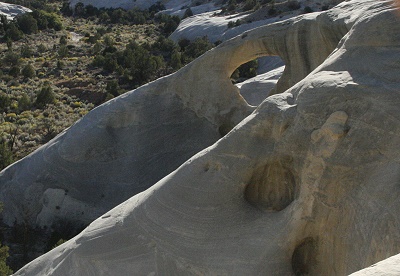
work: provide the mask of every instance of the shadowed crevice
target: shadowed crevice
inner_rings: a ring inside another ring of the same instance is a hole
[[[245,190],[245,199],[251,204],[262,210],[269,211],[280,211],[284,209],[294,201],[297,193],[297,186],[296,179],[291,169],[291,161],[284,159],[272,161],[255,169]]]

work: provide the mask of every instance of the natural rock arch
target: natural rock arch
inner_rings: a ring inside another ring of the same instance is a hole
[[[3,218],[6,224],[23,223],[33,227],[48,227],[60,220],[70,221],[75,225],[87,224],[128,198],[145,190],[178,167],[191,156],[217,141],[251,113],[256,108],[247,104],[229,78],[233,71],[242,64],[259,56],[278,55],[285,61],[286,68],[276,87],[275,93],[281,93],[302,79],[320,64],[334,50],[340,39],[348,31],[348,26],[341,21],[335,21],[335,14],[322,13],[302,16],[252,30],[221,44],[177,72],[136,89],[110,101],[89,112],[84,118],[30,155],[0,172],[0,201],[4,202]]]
[[[142,193],[131,198],[96,220],[78,236],[24,267],[15,275],[63,274],[201,274],[258,275],[272,272],[277,275],[287,275],[309,273],[317,275],[345,275],[400,251],[399,217],[400,203],[398,151],[400,125],[399,104],[399,62],[400,24],[392,12],[391,1],[354,0],[349,1],[326,13],[332,24],[351,28],[350,32],[323,64],[285,92],[268,98],[254,112],[216,143],[193,156],[176,170]],[[254,174],[263,176],[269,166],[276,167],[277,175],[296,179],[298,192],[289,205],[277,212],[264,212],[256,209],[245,200],[246,186]],[[227,70],[217,71],[219,54],[226,45],[235,49],[243,49],[232,41],[250,38],[250,32],[247,37],[234,39],[210,52],[168,79],[187,76],[189,80],[181,78],[181,82],[201,79],[203,72],[194,70],[200,61],[205,65],[215,64],[212,72],[229,78]],[[181,86],[179,97],[200,117],[220,123],[227,112],[214,113],[206,108],[214,106],[196,102],[202,96],[185,89],[190,83]],[[215,98],[239,95],[228,89],[227,94],[214,95],[209,91],[207,95]],[[325,17],[315,14],[315,22],[327,22]],[[213,87],[210,83],[193,82],[202,88]],[[279,165],[283,157],[291,162]],[[234,61],[231,69],[241,62]]]

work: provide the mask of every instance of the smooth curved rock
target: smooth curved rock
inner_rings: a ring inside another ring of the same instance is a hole
[[[389,258],[375,264],[369,267],[354,273],[350,275],[353,276],[395,276],[400,275],[400,255],[396,255]]]
[[[341,8],[329,12],[309,14],[253,30],[220,45],[174,74],[160,79],[121,96],[96,108],[70,128],[32,154],[0,172],[0,201],[4,201],[3,221],[9,225],[23,222],[33,226],[50,226],[59,219],[86,224],[130,197],[146,189],[175,169],[192,155],[210,145],[228,132],[255,108],[246,103],[230,80],[230,76],[238,66],[257,57],[271,55],[280,56],[287,66],[272,93],[281,93],[302,79],[326,59],[357,17],[342,19]],[[57,196],[49,197],[54,192]]]
[[[399,213],[400,207],[399,166],[400,94],[400,20],[395,13],[390,1],[366,1],[357,0],[346,2],[316,19],[327,23],[321,30],[336,30],[339,21],[350,29],[336,49],[321,65],[286,92],[269,97],[249,116],[218,142],[194,156],[172,173],[147,190],[131,198],[96,220],[78,236],[25,266],[16,275],[200,275],[346,275],[399,252],[400,248]],[[271,26],[248,33],[234,53],[241,53],[237,59],[244,60],[256,53],[266,53],[263,32],[267,32]],[[196,66],[217,52],[222,56],[243,38],[236,38],[202,57],[199,61],[189,66]],[[273,27],[299,30],[295,24],[304,21],[312,27],[310,16]],[[258,196],[256,188],[252,190],[250,200],[246,200],[246,189],[255,182],[261,190]],[[193,108],[197,114],[208,114],[195,100]],[[268,40],[276,43],[280,32]],[[233,68],[235,63],[226,62],[227,68]],[[191,99],[189,95],[182,95],[182,99]],[[207,71],[211,67],[201,67]]]

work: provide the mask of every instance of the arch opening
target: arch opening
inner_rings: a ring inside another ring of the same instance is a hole
[[[250,106],[257,106],[263,102],[266,98],[272,94],[279,80],[283,73],[285,66],[285,64],[279,56],[265,56],[263,57],[257,58],[241,65],[232,73],[231,78],[232,83],[239,89],[241,95]]]
[[[293,252],[292,257],[292,267],[294,275],[298,276],[314,274],[317,263],[317,240],[311,237],[307,237],[297,246]]]

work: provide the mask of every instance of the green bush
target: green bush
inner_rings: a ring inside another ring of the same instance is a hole
[[[207,51],[213,48],[214,46],[208,39],[207,37],[203,37],[201,38],[197,38],[186,47],[184,51],[184,56],[185,62],[189,62],[193,60],[203,54]]]
[[[183,19],[188,17],[193,16],[193,11],[189,8],[187,9],[186,10],[183,16]]]
[[[18,65],[20,62],[20,55],[17,53],[12,51],[8,51],[5,55],[3,59],[3,62],[7,65],[11,66],[14,65]]]
[[[19,112],[25,111],[30,109],[32,104],[30,99],[26,93],[22,93],[24,94],[18,100],[18,106]]]
[[[44,30],[50,28],[56,30],[54,31],[59,31],[63,29],[63,25],[61,19],[57,14],[53,12],[49,12],[42,10],[34,10],[32,13],[33,18],[36,19],[38,28],[40,30]]]
[[[23,35],[23,34],[16,25],[15,23],[11,22],[10,24],[9,22],[5,35],[6,40],[7,38],[11,38],[9,39],[16,41],[22,39]]]
[[[1,92],[0,93],[0,113],[6,112],[11,103],[11,100],[8,95]]]
[[[58,55],[61,59],[62,58],[68,57],[69,53],[68,49],[66,45],[61,45],[58,51]]]
[[[52,89],[49,85],[45,85],[37,94],[37,97],[35,102],[35,106],[39,108],[44,108],[46,105],[55,103],[55,95]]]
[[[33,78],[36,74],[36,72],[34,68],[31,64],[27,64],[27,65],[23,67],[22,72],[21,72],[24,77],[27,78]]]
[[[170,66],[171,66],[173,70],[177,70],[181,68],[182,66],[182,56],[180,52],[176,50],[174,50],[171,56]]]
[[[306,6],[303,11],[305,12],[303,13],[311,13],[315,11],[311,8],[312,7],[307,6]]]
[[[296,0],[290,0],[292,1],[288,1],[287,6],[289,9],[293,10],[297,10],[301,8],[301,4]]]
[[[9,165],[13,163],[14,159],[13,158],[13,154],[10,147],[7,142],[3,141],[1,141],[0,144],[0,171]],[[2,247],[0,247],[0,263],[5,260],[6,256],[3,260],[2,250]]]
[[[245,5],[244,3],[243,11],[248,11],[253,9],[256,5],[256,0],[246,0]]]
[[[26,13],[17,17],[17,22],[20,29],[23,33],[28,34],[33,34],[38,32],[38,26],[37,21],[30,13]]]
[[[43,52],[47,51],[47,49],[45,45],[41,44],[37,46],[37,51],[40,53],[45,53]]]
[[[117,80],[113,80],[108,82],[106,88],[106,92],[111,94],[115,97],[119,96],[120,94],[118,81]]]
[[[28,58],[32,57],[33,53],[33,52],[30,45],[26,44],[24,44],[21,48],[21,56],[25,58]]]
[[[19,76],[19,75],[21,71],[20,67],[17,65],[15,65],[11,67],[9,73],[9,75],[15,77]]]

